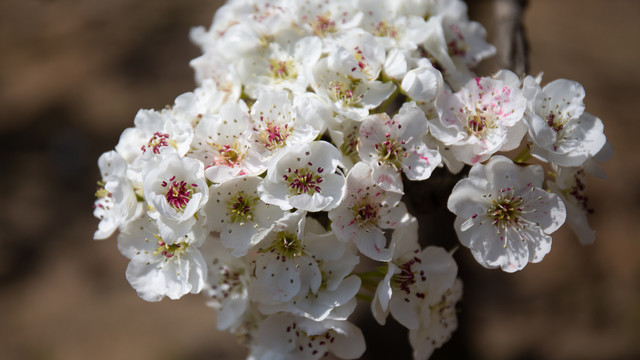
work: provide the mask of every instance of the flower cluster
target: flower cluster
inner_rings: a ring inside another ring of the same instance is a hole
[[[610,153],[599,118],[584,112],[584,89],[576,82],[558,79],[541,88],[540,79],[503,70],[490,77],[477,77],[471,69],[496,49],[486,42],[483,26],[469,20],[462,0],[340,1],[232,0],[217,11],[210,29],[194,28],[190,36],[204,54],[190,62],[196,73],[197,89],[177,97],[173,105],[160,110],[139,110],[132,127],[123,132],[114,150],[104,153],[98,162],[101,173],[94,214],[100,221],[94,239],[106,239],[118,230],[118,248],[130,261],[125,276],[143,300],[177,299],[189,293],[203,293],[217,313],[217,328],[235,333],[248,348],[250,359],[317,359],[329,354],[346,359],[360,358],[366,348],[361,330],[347,320],[356,307],[356,298],[370,298],[373,317],[382,325],[389,314],[408,329],[415,359],[426,359],[450,337],[457,325],[455,305],[462,295],[462,283],[457,277],[457,266],[450,251],[434,246],[421,247],[418,241],[418,223],[403,203],[404,181],[428,181],[434,171],[460,172],[468,164],[471,171],[453,189],[447,206],[457,216],[454,225],[459,238],[482,266],[513,272],[542,259],[551,248],[551,234],[567,220],[583,243],[592,243],[595,233],[589,229],[585,174],[598,174],[596,163]],[[363,256],[379,264],[374,271],[355,271]],[[553,175],[545,188],[543,166],[528,163],[536,158],[549,165]],[[515,158],[507,151],[523,149]]]

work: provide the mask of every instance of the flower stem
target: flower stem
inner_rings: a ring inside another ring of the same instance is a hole
[[[512,160],[516,163],[526,163],[532,156],[531,154],[529,145],[528,145]]]

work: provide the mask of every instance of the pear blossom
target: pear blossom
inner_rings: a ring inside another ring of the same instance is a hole
[[[338,70],[331,67],[330,64],[339,64],[341,60],[340,52],[335,51],[330,54],[328,58],[322,58],[314,65],[312,70],[313,76],[312,86],[314,90],[327,104],[332,105],[334,111],[343,116],[357,121],[361,121],[368,115],[370,110],[378,106],[394,92],[397,87],[391,82],[382,82],[375,80],[371,81],[351,77],[351,70],[344,72]]]
[[[197,214],[208,201],[209,192],[204,175],[204,167],[202,163],[194,159],[180,157],[174,153],[165,154],[162,162],[158,166],[145,175],[144,182],[144,198],[150,210],[148,213],[150,217],[157,221],[161,238],[178,238],[188,233],[197,220]]]
[[[200,87],[196,88],[193,92],[188,92],[181,95],[175,99],[175,103],[171,110],[171,112],[176,119],[195,127],[203,116],[217,113],[222,105],[227,102],[233,103],[238,100],[239,93],[235,94],[228,93],[220,89],[213,79],[204,79]]]
[[[196,158],[204,163],[206,176],[211,182],[219,183],[238,176],[249,175],[257,175],[263,172],[266,167],[260,160],[260,156],[255,150],[249,137],[249,132],[251,128],[251,123],[246,105],[242,103],[234,104],[226,103],[221,108],[219,113],[203,117],[196,127],[194,141],[189,156]]]
[[[445,291],[440,301],[430,306],[430,318],[426,319],[426,324],[419,329],[413,329],[409,330],[409,337],[410,343],[413,349],[413,358],[416,360],[425,360],[429,358],[435,349],[440,347],[451,338],[452,333],[457,329],[457,319],[455,305],[462,297],[462,282],[459,278],[454,282],[453,286]]]
[[[347,74],[351,77],[360,79],[364,79],[372,81],[377,79],[385,59],[385,49],[376,39],[373,35],[361,29],[354,29],[345,32],[337,42],[337,46],[328,58],[328,67],[337,71],[343,74]]]
[[[392,229],[402,225],[403,221],[408,215],[406,207],[401,201],[401,193],[386,191],[378,186],[373,178],[373,168],[362,162],[358,162],[349,172],[346,179],[346,196],[338,207],[330,211],[328,217],[332,221],[331,227],[341,241],[353,241],[361,253],[375,260],[382,261],[390,261],[393,249],[386,248],[386,239],[383,229]]]
[[[544,160],[563,166],[580,166],[589,158],[594,156],[602,149],[606,142],[606,138],[603,132],[603,125],[600,119],[584,111],[585,107],[583,101],[585,94],[584,88],[578,83],[574,81],[560,79],[547,84],[542,90],[534,91],[533,108],[527,119],[529,134],[534,143],[532,154]]]
[[[237,257],[245,256],[248,250],[262,239],[268,233],[274,222],[284,216],[284,212],[277,207],[266,204],[259,198],[257,191],[257,185],[263,180],[256,176],[248,176],[229,180],[223,183],[211,185],[209,189],[210,198],[205,206],[204,210],[210,230],[219,232],[222,246],[232,250],[232,254]]]
[[[159,301],[165,296],[175,300],[188,293],[197,294],[204,288],[207,274],[207,265],[198,248],[204,242],[204,237],[197,227],[183,235],[173,238],[162,237],[155,221],[147,217],[142,217],[127,225],[118,235],[118,247],[121,253],[131,260],[126,270],[126,278],[141,298],[147,301]]]
[[[469,177],[461,180],[456,184],[448,200],[448,209],[457,215],[454,226],[459,239],[464,246],[469,247],[476,260],[486,268],[500,268],[507,272],[513,272],[523,269],[528,262],[537,263],[550,251],[552,238],[548,235],[556,230],[564,223],[566,216],[565,206],[560,197],[541,188],[544,177],[543,168],[537,165],[520,167],[504,156],[493,156],[487,164],[476,164],[470,169]]]
[[[317,1],[313,1],[295,2],[295,5],[291,4],[292,6],[294,22],[306,32],[322,38],[325,43],[333,44],[332,40],[349,29],[357,27],[361,22],[363,15],[356,6],[356,2],[352,0],[346,1]]]
[[[222,330],[229,329],[233,331],[241,326],[244,315],[249,311],[250,303],[248,288],[250,281],[250,269],[246,258],[239,258],[232,255],[230,251],[223,247],[218,237],[210,235],[200,248],[207,265],[207,277],[205,286],[202,291],[208,298],[207,306],[214,308],[217,312],[217,329]]]
[[[433,100],[443,90],[443,83],[442,74],[432,66],[431,62],[425,58],[421,58],[416,63],[415,67],[404,74],[401,84],[401,87],[408,96],[415,101],[426,102]]]
[[[382,113],[369,116],[363,121],[359,131],[359,152],[361,160],[373,167],[373,175],[379,185],[385,190],[402,191],[400,187],[394,184],[399,184],[399,173],[403,171],[410,180],[423,180],[429,178],[433,170],[440,164],[441,158],[437,151],[428,148],[419,135],[427,132],[427,120],[424,114],[413,101],[404,104],[398,113],[391,120],[386,113]]]
[[[359,129],[361,124],[362,123],[338,116],[334,119],[338,120],[328,128],[332,143],[340,150],[342,154],[341,161],[346,170],[353,168],[354,164],[360,161],[360,158],[357,150],[359,142]]]
[[[322,281],[322,275],[316,259],[308,252],[305,231],[306,212],[300,210],[287,214],[281,219],[276,221],[268,233],[257,246],[258,250],[257,256],[253,263],[255,278],[250,288],[256,300],[264,304],[276,304],[289,301],[300,293],[317,293]],[[344,246],[339,246],[329,250],[329,253],[334,252],[340,255],[344,250]]]
[[[109,151],[101,155],[98,161],[102,179],[99,183],[100,187],[95,194],[97,198],[94,204],[94,216],[100,220],[97,231],[94,234],[94,239],[105,239],[111,236],[118,228],[122,228],[129,222],[133,220],[141,214],[142,204],[138,203],[137,198],[132,185],[126,176],[126,161],[115,151]]]
[[[561,167],[557,166],[555,170],[555,180],[548,182],[551,191],[560,196],[566,205],[568,225],[577,236],[582,245],[589,245],[594,243],[595,239],[595,232],[590,226],[587,217],[595,211],[590,207],[588,195],[586,193],[587,187],[586,172],[583,168],[577,167]]]
[[[125,160],[129,164],[144,156],[147,157],[157,155],[164,151],[174,151],[182,157],[189,149],[193,136],[193,130],[189,124],[177,121],[169,111],[139,110],[134,120],[135,127],[126,129],[121,135],[120,140],[115,149]]]
[[[306,218],[304,252],[318,262],[318,266],[322,276],[322,281],[317,291],[300,292],[290,300],[286,302],[266,304],[260,304],[259,309],[263,314],[274,314],[280,312],[287,312],[318,321],[329,319],[345,319],[355,310],[355,296],[359,290],[361,282],[359,277],[351,274],[354,268],[359,262],[359,258],[351,246],[344,244],[338,240],[333,232],[326,232],[318,222],[311,218]]]
[[[272,315],[261,322],[253,337],[256,343],[251,349],[250,358],[258,360],[275,359],[289,360],[294,359],[316,360],[331,354],[340,359],[357,359],[364,353],[365,347],[364,337],[360,329],[349,322],[345,321],[326,320],[319,322],[285,313]]]
[[[245,91],[255,97],[255,89],[260,86],[268,86],[275,89],[287,89],[296,94],[301,94],[305,92],[311,81],[311,68],[321,56],[322,42],[318,37],[313,36],[301,37],[295,32],[290,31],[282,33],[266,46],[263,51],[254,53],[241,59],[238,65],[238,72],[242,77],[242,81],[246,86]]]
[[[285,210],[295,208],[308,211],[316,211],[329,210],[336,207],[342,199],[345,186],[345,180],[343,175],[337,171],[340,163],[340,153],[333,145],[324,141],[315,141],[308,144],[301,144],[289,147],[277,158],[272,160],[264,180],[258,187],[259,196],[265,203],[274,204]]]
[[[418,226],[416,218],[412,218],[406,226],[395,231],[392,238],[394,250],[393,259],[388,263],[387,272],[383,280],[378,285],[374,299],[371,305],[374,316],[380,324],[384,324],[389,313],[404,326],[411,330],[421,329],[429,326],[430,320],[433,316],[431,312],[437,309],[437,304],[441,302],[443,294],[454,285],[457,273],[457,266],[451,255],[442,248],[433,246],[429,246],[422,250],[418,244]]]
[[[511,150],[518,146],[527,129],[522,122],[523,117],[527,104],[527,100],[520,90],[520,82],[516,75],[507,70],[503,70],[493,78],[485,77],[472,79],[459,92],[453,93],[445,91],[438,97],[436,103],[442,112],[439,118],[430,122],[431,135],[446,145],[452,148],[457,159],[467,164],[474,164],[485,161],[495,152]]]
[[[293,102],[289,97],[288,92],[273,90],[263,87],[258,90],[256,100],[251,109],[250,114],[253,124],[251,139],[255,144],[254,148],[261,156],[263,160],[267,160],[273,154],[294,144],[302,144],[311,142],[318,136],[323,122],[318,114],[322,114],[323,103],[310,94],[295,96]]]
[[[236,101],[240,96],[242,84],[235,68],[232,63],[226,61],[219,52],[212,50],[206,52],[202,55],[190,61],[190,66],[194,69],[196,82],[202,86],[206,86],[205,82],[208,80],[214,83],[218,91],[222,92],[227,99],[232,102]]]

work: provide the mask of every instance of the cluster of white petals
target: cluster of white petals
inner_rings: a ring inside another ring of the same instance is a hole
[[[456,216],[454,226],[459,239],[481,265],[510,272],[523,269],[528,262],[539,262],[551,249],[551,234],[566,221],[584,244],[594,243],[595,233],[589,226],[585,176],[603,174],[596,164],[611,155],[600,119],[584,111],[584,89],[576,82],[556,79],[542,88],[540,79],[503,70],[492,76],[477,76],[472,68],[494,52],[481,25],[468,19],[466,6],[462,0],[404,0],[383,2],[372,0],[230,0],[218,10],[209,29],[193,28],[190,39],[202,49],[202,55],[191,62],[198,86],[162,110],[139,110],[132,128],[124,130],[114,150],[103,153],[98,162],[101,175],[93,213],[100,221],[94,239],[105,239],[118,232],[118,248],[130,261],[125,277],[143,300],[178,299],[187,294],[203,294],[217,314],[217,328],[235,333],[249,349],[249,359],[316,359],[330,355],[345,359],[360,358],[366,349],[362,331],[349,321],[358,299],[370,299],[372,315],[382,325],[389,314],[408,329],[414,359],[426,359],[449,339],[457,326],[456,305],[463,293],[452,251],[418,242],[419,224],[404,202],[407,181],[421,181],[426,188],[433,174],[458,173],[471,166],[468,174],[453,187],[447,206]],[[376,262],[375,270],[360,268]]]

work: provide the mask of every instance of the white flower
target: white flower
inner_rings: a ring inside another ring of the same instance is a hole
[[[225,247],[232,250],[232,254],[237,257],[245,256],[249,248],[258,243],[267,233],[275,221],[283,216],[284,212],[276,206],[269,206],[259,199],[256,186],[263,180],[255,176],[232,179],[220,184],[213,184],[209,189],[210,198],[204,209],[206,215],[208,228],[220,233],[221,244]]]
[[[285,210],[295,208],[308,211],[318,211],[329,210],[336,207],[342,198],[345,186],[345,180],[343,175],[336,173],[341,157],[340,152],[330,143],[323,141],[315,141],[308,144],[301,144],[289,147],[277,158],[272,159],[264,181],[258,187],[259,196],[265,203],[274,204]]]
[[[126,173],[127,165],[124,159],[115,151],[109,151],[101,155],[98,161],[102,179],[99,183],[100,187],[95,194],[97,198],[94,204],[94,216],[100,220],[97,231],[94,234],[94,239],[105,239],[109,237],[114,233],[116,229],[121,228],[141,214],[142,206],[138,201],[131,183],[126,177]]]
[[[430,316],[426,325],[416,330],[409,330],[409,337],[410,343],[413,349],[413,360],[424,360],[428,359],[434,350],[440,347],[451,338],[452,333],[457,329],[457,319],[455,305],[462,297],[462,280],[456,279],[454,285],[443,294],[440,302],[430,305]]]
[[[276,314],[268,317],[260,323],[257,330],[253,336],[254,341],[249,358],[260,360],[275,359],[290,360],[299,359],[316,360],[331,354],[342,359],[357,359],[364,353],[365,347],[364,338],[360,329],[348,322],[344,321],[327,320],[318,322],[309,319],[301,318],[288,314]]]
[[[234,104],[227,103],[222,106],[218,114],[203,117],[196,128],[194,143],[189,155],[205,163],[205,173],[210,182],[219,183],[239,176],[250,175],[257,175],[263,172],[267,166],[262,163],[259,155],[254,149],[249,137],[251,126],[248,110],[244,103]]]
[[[386,276],[378,285],[374,299],[371,305],[374,316],[379,323],[384,325],[389,311],[396,320],[409,329],[416,330],[430,326],[430,320],[433,316],[432,311],[442,299],[443,294],[454,285],[457,273],[457,265],[450,254],[442,248],[431,246],[427,247],[421,251],[418,242],[418,226],[417,221],[414,217],[407,226],[396,230],[393,235],[393,242],[394,250],[393,259],[389,262]]]
[[[458,216],[454,224],[457,235],[462,244],[470,248],[477,261],[488,269],[500,267],[507,272],[514,272],[523,268],[529,262],[539,262],[550,251],[552,238],[548,236],[564,223],[566,215],[565,206],[559,196],[548,192],[541,188],[544,177],[543,168],[537,165],[520,167],[504,156],[495,156],[485,165],[477,164],[472,167],[468,178],[460,180],[453,189],[448,201],[448,209]]]
[[[442,112],[439,119],[430,122],[430,129],[434,137],[453,149],[458,160],[468,164],[473,164],[487,160],[491,155],[498,151],[511,150],[518,146],[526,131],[526,127],[521,122],[526,109],[527,101],[520,90],[520,82],[515,74],[505,69],[492,78],[476,78],[468,82],[460,91],[453,94],[447,91],[443,92],[437,99],[436,103]]]
[[[202,55],[190,61],[190,66],[194,69],[195,73],[196,82],[202,86],[206,86],[207,80],[212,81],[218,90],[224,94],[226,99],[231,102],[236,102],[240,95],[242,84],[233,64],[224,59],[219,52],[212,50],[206,52]]]
[[[309,143],[317,137],[324,122],[317,114],[321,112],[322,102],[307,94],[294,96],[292,102],[287,91],[279,91],[264,87],[257,89],[256,101],[251,108],[250,115],[253,121],[253,130],[251,137],[257,151],[265,162],[273,154],[294,144]]]
[[[188,151],[193,137],[193,131],[189,123],[180,122],[175,119],[169,111],[164,111],[146,110],[142,109],[138,111],[134,120],[135,127],[126,129],[121,136],[119,142],[116,146],[116,150],[130,165],[135,160],[143,156],[147,157],[157,155],[167,150],[174,151],[182,156]]]
[[[414,102],[404,103],[398,114],[391,118],[385,113],[371,115],[364,120],[359,131],[360,135],[359,142],[359,153],[362,160],[372,166],[374,170],[373,175],[377,182],[384,190],[401,191],[401,187],[394,184],[401,184],[399,173],[403,171],[410,180],[423,180],[429,178],[433,170],[440,164],[441,158],[437,151],[429,149],[422,140],[422,136],[427,133],[427,120],[423,112],[418,108]]]
[[[261,85],[276,89],[287,89],[296,94],[301,94],[305,92],[311,81],[311,67],[320,59],[322,48],[322,42],[318,37],[312,36],[301,38],[293,30],[282,33],[265,47],[263,51],[252,54],[241,59],[238,65],[238,72],[242,79],[245,86],[245,92],[251,96],[256,97],[256,88]]]
[[[342,74],[346,74],[351,77],[359,79],[363,79],[372,81],[377,79],[385,59],[385,49],[376,39],[373,35],[361,29],[354,29],[346,32],[338,41],[337,45],[328,58],[328,67]]]
[[[570,80],[559,79],[547,84],[542,90],[538,90],[533,101],[533,111],[527,119],[529,130],[529,134],[536,146],[532,147],[532,153],[541,159],[555,163],[562,166],[580,166],[590,157],[595,156],[603,147],[606,142],[606,138],[603,132],[603,125],[600,119],[584,111],[585,107],[583,101],[585,94],[584,88],[578,83]]]
[[[301,2],[295,1],[290,4],[293,9],[295,23],[309,33],[317,36],[323,38],[325,44],[330,43],[334,36],[341,34],[347,30],[358,26],[362,18],[362,13],[358,11],[353,0],[345,1],[318,1],[314,0]]]
[[[442,74],[432,66],[428,59],[421,58],[416,62],[416,67],[406,73],[403,78],[401,83],[401,87],[410,98],[416,101],[427,102],[432,100],[442,91],[443,83]]]
[[[205,287],[202,291],[210,299],[206,304],[217,311],[216,315],[217,329],[222,330],[229,329],[233,331],[241,326],[242,320],[251,305],[248,293],[248,288],[250,280],[250,273],[247,258],[237,258],[221,245],[220,239],[210,235],[200,248],[207,265],[208,274]]]
[[[177,299],[188,293],[198,294],[204,287],[207,273],[206,264],[198,248],[202,243],[204,238],[200,231],[191,231],[184,235],[176,238],[162,238],[155,223],[151,218],[143,217],[131,223],[122,230],[118,238],[118,247],[122,254],[131,260],[127,268],[126,275],[128,281],[142,299],[149,301],[160,301],[165,295],[172,299]]]
[[[567,214],[567,222],[570,227],[577,236],[582,245],[591,245],[595,240],[595,231],[590,227],[587,216],[595,211],[589,205],[588,197],[586,193],[587,186],[585,170],[579,167],[555,167],[555,181],[548,182],[550,189],[553,193],[558,194],[563,199],[566,206]]]
[[[188,92],[176,97],[174,106],[171,110],[175,118],[179,121],[189,124],[194,128],[204,115],[213,114],[217,113],[222,105],[227,102],[237,102],[237,98],[224,91],[219,90],[213,79],[205,79],[201,85],[192,92]]]
[[[185,235],[196,222],[196,214],[208,200],[209,191],[205,180],[203,164],[197,160],[189,158],[181,158],[175,153],[166,154],[157,167],[145,175],[144,182],[144,197],[150,209],[149,216],[158,222],[161,238],[175,238]]]
[[[289,301],[271,304],[261,304],[259,308],[263,314],[274,314],[278,312],[287,312],[317,321],[328,319],[346,319],[355,309],[355,296],[359,291],[361,282],[359,277],[351,274],[354,268],[359,262],[359,258],[352,247],[344,244],[337,239],[334,233],[325,231],[318,221],[307,217],[305,226],[304,253],[317,261],[322,277],[322,283],[316,292],[300,292]]]
[[[322,281],[322,276],[316,260],[307,251],[306,246],[305,229],[306,211],[297,211],[289,214],[276,222],[258,246],[258,253],[253,265],[254,267],[255,279],[251,285],[252,298],[264,304],[276,304],[289,301],[299,293],[317,293]],[[344,252],[344,247],[339,247],[331,250],[340,253]]]
[[[393,249],[386,248],[386,241],[385,234],[382,229],[392,229],[400,226],[404,219],[408,214],[406,207],[401,201],[401,193],[386,191],[377,185],[372,177],[373,169],[363,162],[359,162],[352,168],[347,176],[346,195],[339,207],[330,211],[328,215],[331,222],[331,227],[341,241],[353,241],[363,254],[377,261],[390,261]]]
[[[329,132],[332,142],[341,152],[342,156],[341,160],[346,170],[352,168],[354,164],[360,161],[360,158],[357,151],[359,140],[359,130],[361,123],[353,120],[343,118],[339,116],[335,118],[336,122],[329,127]]]
[[[343,116],[358,121],[360,121],[368,115],[370,110],[379,105],[393,93],[396,87],[392,82],[369,81],[351,77],[351,71],[346,72],[342,72],[329,66],[331,64],[339,64],[341,60],[339,51],[333,51],[328,58],[322,58],[315,64],[312,70],[314,79],[312,86],[316,93],[325,101],[332,106],[334,111]]]

